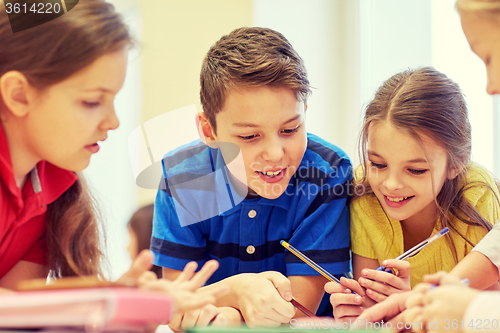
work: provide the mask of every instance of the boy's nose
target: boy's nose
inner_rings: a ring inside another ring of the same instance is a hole
[[[284,148],[279,139],[278,140],[274,140],[270,141],[267,142],[265,148],[264,147],[263,158],[267,161],[273,162],[275,163],[281,161],[284,155]]]

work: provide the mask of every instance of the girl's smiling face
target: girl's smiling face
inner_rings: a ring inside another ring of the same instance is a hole
[[[368,130],[367,153],[368,158],[367,169],[367,178],[372,189],[388,216],[399,221],[413,221],[410,223],[419,223],[426,222],[430,216],[436,216],[436,207],[435,200],[447,178],[448,172],[447,153],[436,141],[426,135],[420,134],[421,143],[403,131],[396,128],[388,121],[371,123]]]

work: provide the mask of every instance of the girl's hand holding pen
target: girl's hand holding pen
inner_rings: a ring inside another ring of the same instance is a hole
[[[360,285],[365,288],[367,297],[378,303],[382,301],[392,294],[411,290],[410,279],[410,263],[406,261],[394,259],[388,259],[383,261],[383,265],[387,268],[393,271],[397,270],[397,274],[393,274],[383,271],[375,270],[366,268],[361,271],[362,276],[358,280]]]
[[[325,284],[325,291],[331,294],[330,299],[333,309],[333,314],[337,322],[349,322],[349,320],[354,321],[363,312],[365,308],[375,304],[372,300],[366,297],[365,289],[355,280],[342,277],[340,280],[341,284],[334,282],[329,282]],[[353,290],[356,294],[351,293]]]

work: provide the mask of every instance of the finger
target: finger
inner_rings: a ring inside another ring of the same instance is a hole
[[[411,264],[407,261],[400,260],[394,259],[388,259],[383,261],[383,265],[388,268],[394,268],[398,270],[398,277],[403,278],[409,278],[411,269]]]
[[[383,294],[388,295],[397,292],[402,291],[406,291],[410,290],[408,284],[401,277],[382,271],[378,271],[370,269],[363,269],[361,272],[362,277],[359,278],[358,281],[364,288],[369,288],[377,291]],[[365,284],[361,283],[361,279],[364,279]]]
[[[366,289],[366,294],[369,298],[378,303],[383,301],[387,299],[389,297],[376,291],[371,289]]]
[[[208,325],[211,321],[215,319],[217,315],[221,313],[220,309],[215,306],[211,304],[210,304],[203,307],[200,313],[197,321],[196,324],[197,327],[204,327]]]
[[[363,300],[361,296],[352,294],[353,293],[335,293],[330,296],[330,302],[333,308],[337,307],[341,305],[348,305],[361,306],[363,302]]]
[[[122,283],[135,285],[138,278],[145,272],[150,270],[152,266],[152,263],[154,259],[154,255],[151,251],[147,250],[141,251],[133,262],[129,270],[118,279],[117,282]]]
[[[184,331],[195,326],[202,309],[194,309],[196,310],[189,311],[185,313],[184,314],[181,324],[181,329]]]
[[[327,282],[324,287],[325,292],[332,294],[335,293],[349,293],[352,291],[341,284],[340,284],[336,282]]]
[[[411,292],[401,293],[392,295],[385,301],[377,304],[365,310],[358,318],[371,322],[379,321],[385,318],[393,318],[404,310],[405,310],[405,302],[410,295]]]
[[[219,267],[219,263],[215,260],[210,260],[204,264],[200,271],[193,276],[189,282],[189,286],[190,290],[194,291],[194,290],[204,286],[207,281],[218,268]]]
[[[172,331],[177,332],[181,330],[181,327],[180,327],[183,317],[184,313],[182,312],[174,312],[174,313],[171,317],[168,323],[168,325],[171,329]]]
[[[334,318],[336,318],[336,320],[341,319],[345,320],[346,318],[351,317],[358,317],[364,310],[365,309],[360,306],[345,305],[341,305],[336,307],[333,311]]]
[[[290,302],[293,298],[290,280],[280,273],[274,272],[267,272],[266,276],[273,284],[278,291],[278,292],[281,296],[286,302]]]
[[[358,282],[358,281],[352,279],[348,279],[344,277],[341,277],[340,282],[341,280],[342,285],[349,289],[353,291],[357,294],[361,296],[365,296],[366,295],[365,290]]]
[[[225,314],[223,313],[219,313],[211,323],[210,325],[214,327],[227,327],[228,325],[228,320]]]
[[[141,286],[149,282],[155,281],[158,279],[156,274],[154,272],[150,271],[146,271],[137,279],[137,283],[140,287]]]
[[[387,296],[399,292],[400,290],[393,287],[389,285],[360,277],[358,281],[361,286],[366,289],[371,289],[371,290]]]
[[[187,263],[183,270],[182,271],[177,277],[174,281],[175,281],[175,283],[179,284],[183,282],[188,281],[193,277],[198,266],[197,262],[192,261],[188,263]]]

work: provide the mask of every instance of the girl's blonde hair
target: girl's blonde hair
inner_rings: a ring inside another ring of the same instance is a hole
[[[108,53],[119,50],[130,45],[132,41],[127,28],[124,24],[120,15],[115,12],[112,5],[101,0],[80,0],[76,6],[65,14],[51,21],[29,29],[13,33],[5,7],[0,4],[0,77],[8,71],[19,71],[26,77],[30,84],[41,90],[65,79],[94,62],[98,58]],[[46,217],[49,268],[53,277],[80,275],[101,275],[101,252],[99,225],[92,198],[87,189],[82,175],[78,173],[78,180],[59,198],[47,207]],[[27,16],[17,15],[13,20],[24,20]],[[5,107],[0,93],[0,110]],[[23,21],[15,23],[22,25]]]
[[[441,228],[448,227],[456,232],[473,247],[474,245],[465,236],[460,234],[457,227],[452,223],[451,214],[464,223],[484,227],[487,231],[491,230],[491,226],[464,197],[465,192],[473,186],[483,186],[490,189],[495,193],[488,184],[480,182],[472,183],[467,183],[465,179],[471,155],[471,128],[468,118],[467,106],[459,86],[445,75],[430,67],[425,67],[401,72],[392,76],[379,87],[373,99],[367,106],[360,138],[360,157],[363,162],[363,177],[355,186],[363,186],[366,194],[373,195],[373,191],[370,187],[366,173],[371,171],[367,160],[367,144],[370,125],[374,123],[388,121],[398,129],[403,131],[422,144],[421,135],[425,135],[436,141],[447,153],[447,171],[461,170],[455,179],[446,179],[442,188],[435,200],[438,211],[438,218],[441,223]],[[455,259],[458,263],[456,251],[451,237],[447,236]]]

